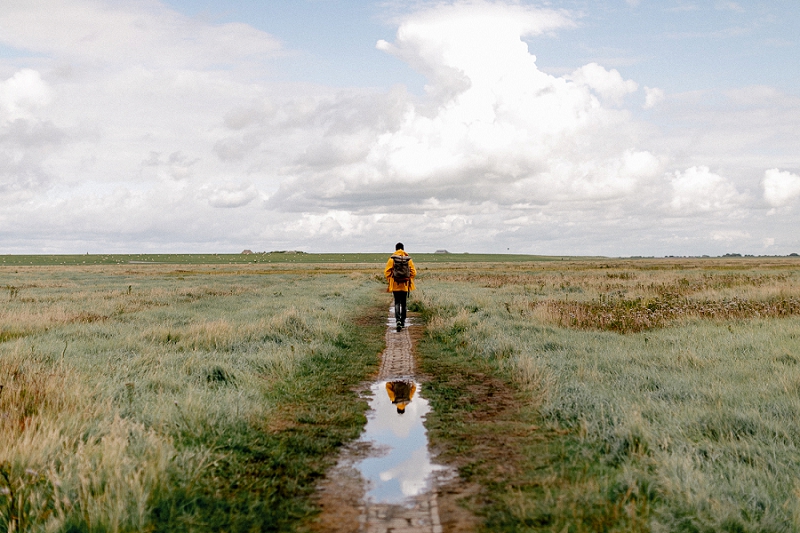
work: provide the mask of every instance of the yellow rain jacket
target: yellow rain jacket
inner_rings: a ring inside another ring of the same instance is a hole
[[[387,262],[385,269],[385,276],[389,283],[387,292],[402,291],[409,292],[415,289],[413,279],[416,275],[416,269],[412,259],[409,260],[409,267],[411,279],[407,282],[403,282],[401,283],[395,282],[391,276],[394,264],[394,260],[390,257]],[[398,255],[409,256],[404,250],[398,250],[392,255]]]
[[[416,384],[412,382],[406,382],[398,381],[396,382],[387,382],[385,386],[389,397],[393,404],[401,409],[405,409],[406,405],[410,403],[416,390]]]

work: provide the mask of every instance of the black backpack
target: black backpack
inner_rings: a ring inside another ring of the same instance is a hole
[[[409,262],[411,258],[409,256],[395,255],[390,256],[393,260],[392,277],[395,282],[402,283],[408,282],[411,278]]]
[[[407,403],[411,401],[411,383],[403,381],[395,381],[391,383],[392,387],[395,397],[393,404],[402,403]]]

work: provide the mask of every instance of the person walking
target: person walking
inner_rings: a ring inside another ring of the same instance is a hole
[[[397,331],[400,332],[405,325],[408,293],[416,288],[415,287],[413,280],[416,275],[416,269],[412,260],[409,255],[405,252],[403,243],[397,243],[395,253],[388,259],[385,269],[385,276],[388,281],[388,287],[387,292],[391,292],[394,297],[395,316]]]

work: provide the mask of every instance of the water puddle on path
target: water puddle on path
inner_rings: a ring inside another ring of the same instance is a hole
[[[390,309],[386,333],[386,348],[382,355],[378,378],[370,387],[369,410],[365,429],[358,441],[344,449],[337,465],[329,471],[319,488],[321,511],[316,531],[375,533],[442,533],[436,488],[457,474],[451,469],[434,463],[428,448],[427,433],[423,423],[430,410],[429,403],[424,397],[423,385],[417,383],[412,344],[407,326],[416,327],[410,319],[405,322],[407,327],[397,332],[392,309]]]
[[[372,395],[366,428],[360,440],[371,445],[374,454],[354,463],[353,467],[359,471],[366,484],[366,500],[376,503],[401,504],[431,489],[432,476],[435,472],[447,470],[443,466],[434,464],[429,453],[427,436],[423,421],[430,408],[427,400],[421,395],[420,386],[411,380],[397,379],[375,383],[371,387]]]

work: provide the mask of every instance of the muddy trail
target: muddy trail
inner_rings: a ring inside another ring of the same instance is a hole
[[[466,494],[453,468],[437,463],[429,450],[427,433],[423,423],[430,408],[424,396],[424,383],[420,383],[413,352],[414,337],[421,333],[421,328],[415,325],[412,318],[404,329],[397,332],[392,308],[387,324],[386,347],[382,355],[379,375],[370,388],[368,422],[359,440],[343,449],[337,463],[318,486],[318,499],[323,512],[312,526],[315,531],[337,533],[435,533],[473,531],[477,523],[476,518],[455,502]]]

